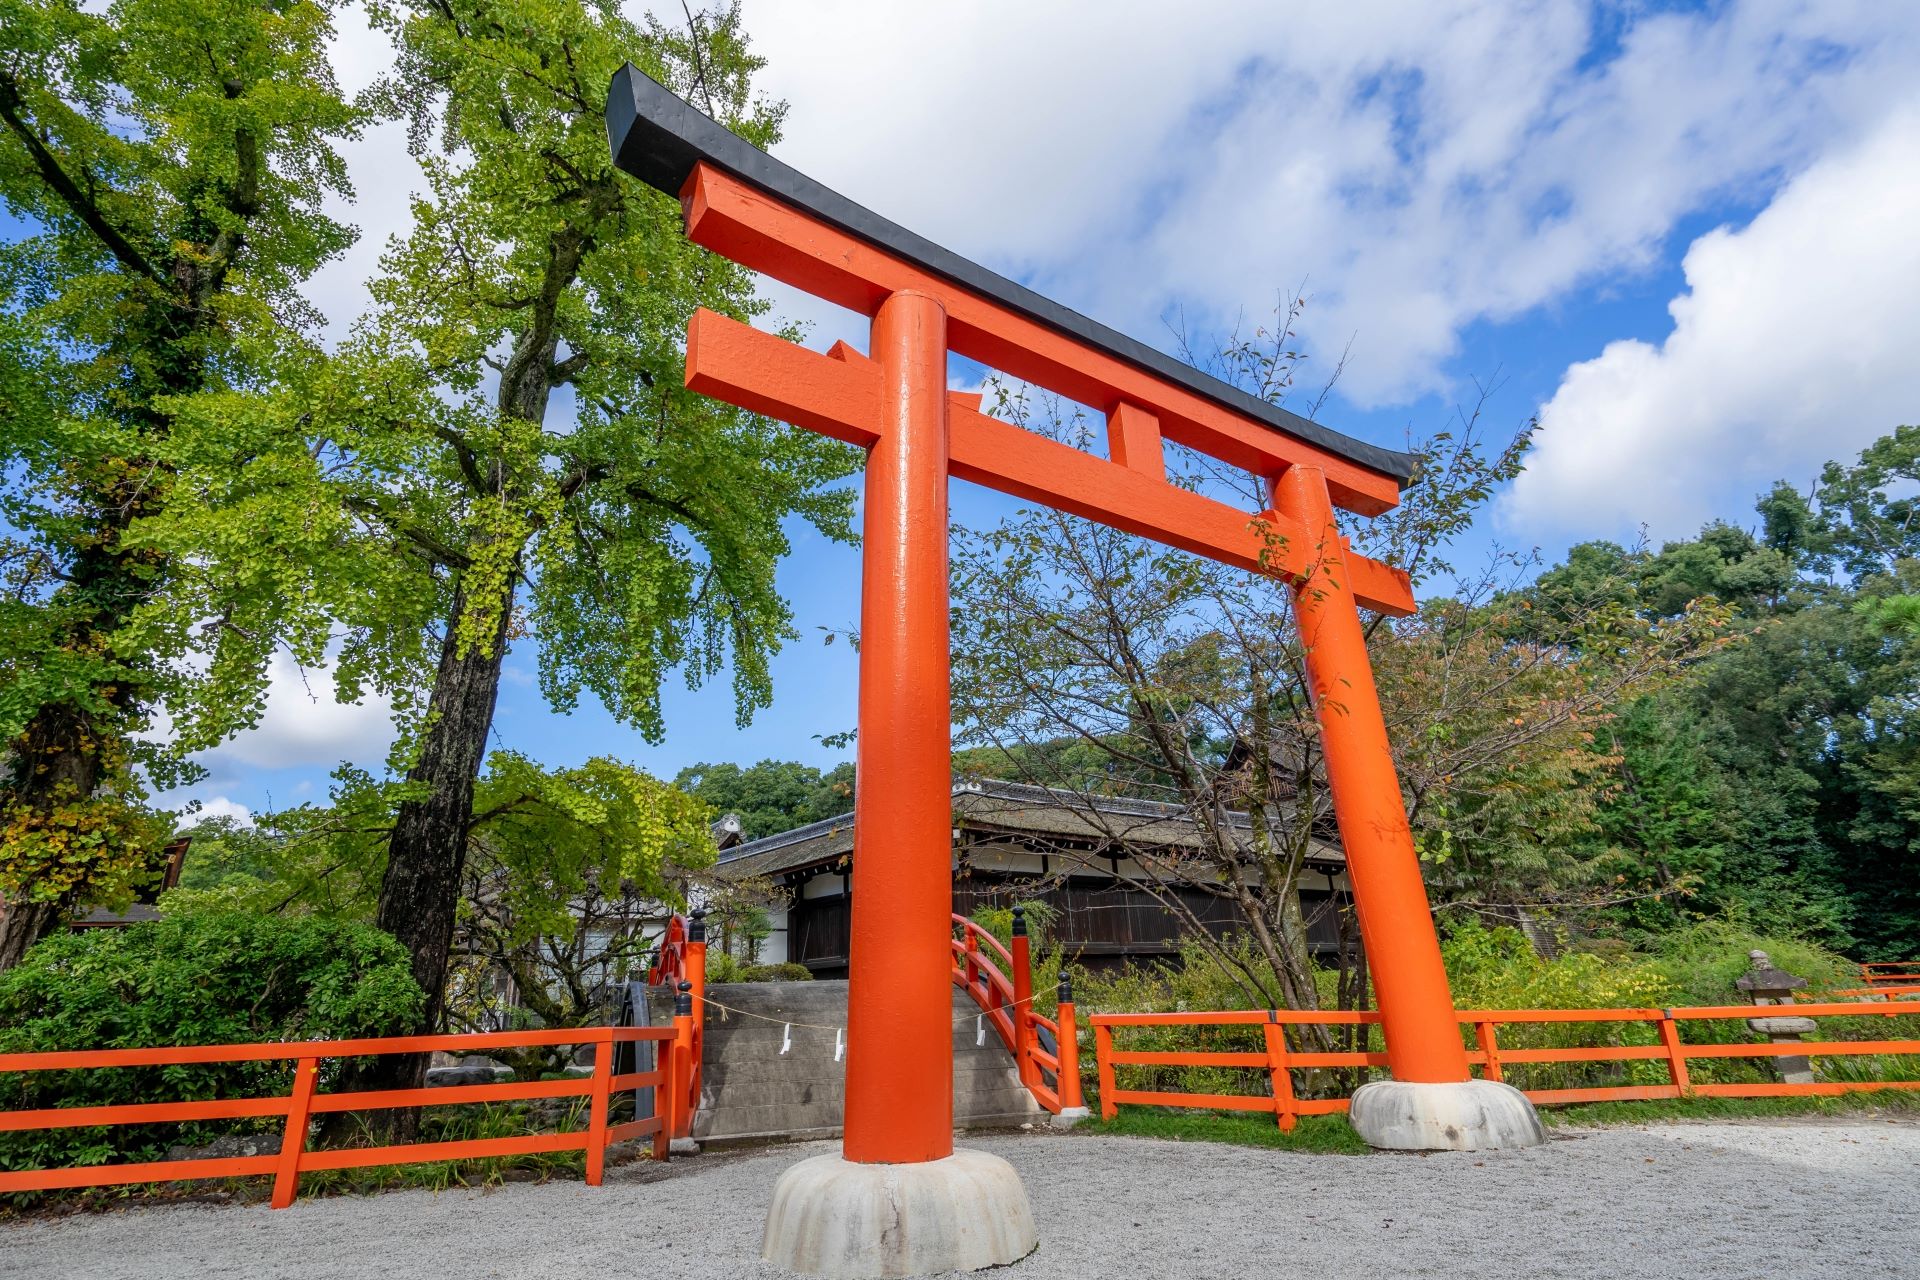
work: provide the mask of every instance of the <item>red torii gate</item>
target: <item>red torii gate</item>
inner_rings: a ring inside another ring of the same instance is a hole
[[[808,1160],[783,1176],[768,1223],[767,1257],[815,1273],[893,1275],[1001,1264],[1023,1255],[1035,1241],[1024,1193],[1010,1168],[952,1145],[950,982],[950,741],[947,480],[961,478],[1256,572],[1279,574],[1292,584],[1334,801],[1393,1076],[1355,1095],[1353,1122],[1376,1146],[1505,1146],[1540,1139],[1531,1108],[1517,1091],[1471,1079],[1376,694],[1358,609],[1408,615],[1415,606],[1405,573],[1353,552],[1336,525],[1335,508],[1373,516],[1396,506],[1411,458],[1354,440],[1226,385],[881,219],[744,142],[629,65],[614,78],[606,117],[617,166],[681,201],[688,239],[736,262],[873,318],[868,354],[838,343],[823,356],[704,309],[688,328],[686,385],[695,391],[867,449],[844,1160]],[[947,389],[949,350],[1107,414],[1109,458],[1101,459],[982,414],[980,397]],[[1265,478],[1272,509],[1252,515],[1167,482],[1161,441],[1167,438]]]

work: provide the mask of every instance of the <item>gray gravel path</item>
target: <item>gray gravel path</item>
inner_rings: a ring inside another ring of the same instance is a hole
[[[1859,1120],[1842,1124],[1682,1125],[1562,1132],[1546,1147],[1521,1152],[1333,1157],[1086,1135],[974,1136],[965,1143],[1001,1154],[1018,1166],[1034,1202],[1043,1238],[1037,1254],[1000,1274],[1015,1280],[1310,1276],[1317,1280],[1431,1276],[1485,1280],[1503,1277],[1920,1277],[1920,1124]],[[785,1165],[830,1147],[813,1145],[698,1157],[661,1170],[640,1164],[613,1170],[600,1190],[571,1183],[511,1186],[490,1192],[412,1193],[305,1201],[281,1213],[260,1206],[151,1208],[0,1226],[0,1275],[52,1280],[275,1280],[292,1277],[464,1280],[561,1276],[770,1277],[785,1275],[757,1260],[758,1237],[771,1183]]]

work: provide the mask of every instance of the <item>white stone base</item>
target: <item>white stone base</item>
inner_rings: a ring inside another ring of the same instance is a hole
[[[1037,1233],[1027,1195],[1017,1173],[1005,1160],[980,1151],[959,1150],[941,1160],[910,1164],[859,1164],[835,1155],[813,1157],[786,1170],[775,1186],[763,1239],[762,1256],[766,1261],[804,1274],[848,1280],[926,1275],[1007,1265],[1027,1255],[1037,1246]]]
[[[1090,1117],[1089,1108],[1083,1107],[1065,1108],[1051,1117],[1050,1127],[1062,1130],[1070,1130]]]
[[[1454,1083],[1418,1083],[1388,1080],[1369,1082],[1354,1092],[1348,1118],[1361,1138],[1375,1148],[1393,1150],[1474,1150],[1527,1147],[1546,1142],[1546,1135],[1529,1099],[1515,1087],[1499,1082],[1478,1079]]]

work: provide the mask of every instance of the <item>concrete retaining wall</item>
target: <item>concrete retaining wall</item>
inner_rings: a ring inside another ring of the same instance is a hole
[[[739,1012],[708,1005],[701,1105],[694,1122],[694,1137],[703,1142],[832,1137],[841,1133],[845,1063],[834,1061],[834,1031],[792,1025],[788,1053],[781,1055],[783,1023],[806,1023],[821,1027],[845,1026],[848,984],[844,981],[714,984],[707,989],[709,1000]],[[957,990],[951,992],[954,1018],[954,1107],[956,1128],[990,1128],[1042,1122],[1048,1117],[1018,1080],[1011,1056],[989,1027],[984,1045],[977,1045],[973,1002]]]

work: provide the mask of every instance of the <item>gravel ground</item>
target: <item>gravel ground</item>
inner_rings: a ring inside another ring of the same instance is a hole
[[[1193,1278],[1310,1275],[1319,1280],[1389,1277],[1843,1277],[1920,1276],[1920,1125],[1856,1119],[1846,1123],[1672,1125],[1559,1132],[1547,1146],[1529,1151],[1431,1155],[1315,1156],[1194,1143],[1072,1135],[975,1135],[965,1143],[1011,1159],[1029,1187],[1043,1236],[1037,1253],[1003,1273],[1009,1280],[1166,1275]],[[611,1171],[603,1189],[572,1183],[515,1185],[488,1192],[412,1192],[306,1201],[279,1213],[260,1206],[151,1208],[0,1226],[0,1275],[52,1280],[196,1280],[313,1277],[472,1280],[579,1275],[651,1275],[689,1279],[785,1276],[757,1259],[759,1235],[772,1181],[786,1164],[831,1148],[820,1144],[701,1156],[660,1170],[640,1163]]]

